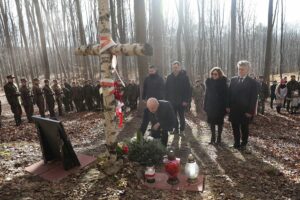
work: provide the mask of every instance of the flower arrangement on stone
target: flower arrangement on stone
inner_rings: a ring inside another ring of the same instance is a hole
[[[129,160],[140,163],[140,164],[145,166],[149,164],[149,160],[151,160],[153,166],[161,164],[162,159],[165,154],[165,148],[161,143],[160,141],[156,140],[155,140],[150,136],[144,138],[142,132],[138,131],[135,137],[131,138],[129,144],[128,142],[129,150],[128,156]]]
[[[124,155],[127,155],[129,151],[129,148],[127,144],[123,142],[119,142],[116,147],[116,151],[118,156],[121,157]]]

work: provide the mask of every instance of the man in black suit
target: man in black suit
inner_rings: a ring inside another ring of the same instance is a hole
[[[173,130],[175,128],[176,120],[175,114],[172,105],[167,101],[162,100],[158,100],[155,98],[149,98],[147,101],[147,107],[150,113],[150,120],[152,125],[151,132],[151,136],[154,138],[161,138],[161,141],[164,146],[167,146],[168,140],[168,132]]]
[[[240,61],[237,63],[238,71],[238,76],[232,78],[230,83],[229,90],[229,95],[227,112],[230,112],[229,119],[231,122],[233,130],[234,138],[234,148],[238,149],[245,150],[248,142],[249,130],[249,123],[255,112],[258,92],[257,85],[256,81],[248,76],[249,71],[250,67],[250,63],[247,61]],[[242,136],[242,141],[240,144],[240,139]]]
[[[179,133],[179,129],[181,135],[184,136],[185,124],[185,119],[184,112],[191,98],[191,89],[190,82],[185,70],[183,70],[179,61],[175,61],[172,65],[172,73],[167,77],[166,84],[166,100],[170,101],[173,107],[176,117],[176,124],[174,133],[177,134]],[[178,113],[180,124],[180,129],[179,128],[179,124],[177,119],[177,115]]]
[[[156,100],[160,100],[164,99],[165,93],[165,84],[163,79],[157,72],[157,70],[155,66],[151,65],[148,69],[148,75],[144,81],[142,94],[142,98],[145,103],[146,103],[147,100],[152,97],[158,99]],[[150,114],[148,109],[147,107],[144,111],[142,125],[141,123],[140,131],[144,134],[148,126],[150,119]]]

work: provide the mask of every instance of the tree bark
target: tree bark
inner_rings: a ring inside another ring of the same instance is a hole
[[[21,32],[24,42],[26,54],[27,60],[27,65],[28,65],[31,78],[33,81],[34,75],[32,65],[31,58],[28,45],[27,38],[25,32],[25,30],[23,18],[21,5],[19,0],[15,0],[17,10],[19,21],[20,32]]]
[[[79,24],[78,24],[80,39],[81,44],[85,45],[87,44],[84,30],[82,16],[80,2],[79,0],[75,0],[77,13],[78,21]],[[88,71],[90,71],[90,65],[88,58],[83,58],[83,65],[84,63],[83,70],[83,75],[85,79],[88,79]],[[91,72],[90,73],[90,75],[92,75]]]
[[[267,38],[266,51],[265,56],[265,60],[264,77],[268,84],[269,83],[270,77],[271,62],[272,56],[272,38],[273,22],[272,24],[273,16],[273,0],[269,0],[268,17],[268,21]]]
[[[177,48],[177,60],[180,62],[182,62],[181,44],[181,40],[183,25],[183,7],[184,3],[183,5],[183,0],[179,0],[179,4],[177,9],[178,11],[178,24],[176,40]]]
[[[143,0],[134,0],[134,4],[135,22],[136,42],[141,43],[145,43],[146,41],[146,28],[145,9],[145,1]],[[140,94],[142,94],[142,89],[143,83],[147,73],[147,58],[145,57],[139,57],[141,56],[137,57],[138,69],[139,76]]]
[[[43,59],[43,63],[45,71],[45,79],[50,79],[50,75],[49,62],[48,58],[46,42],[45,38],[45,34],[44,30],[43,23],[40,10],[39,1],[33,1],[33,2],[35,6],[36,13],[39,29],[40,36],[40,40],[42,48]]]
[[[160,0],[152,0],[152,16],[153,44],[153,50],[154,48],[153,54],[152,61],[153,59],[153,64],[157,67],[159,74],[163,75],[162,74],[163,64],[163,37],[162,39],[163,33],[163,20],[162,5],[162,1]]]
[[[231,45],[230,62],[230,76],[234,76],[235,72],[236,64],[236,51],[235,53],[236,45],[236,0],[231,0]]]
[[[13,49],[11,41],[12,41],[10,36],[9,31],[8,18],[6,10],[4,7],[3,0],[0,0],[0,7],[3,20],[3,26],[5,38],[6,45],[8,52],[10,60],[10,63],[13,69],[13,72],[16,77],[16,82],[19,87],[19,80],[16,68],[15,58],[13,58],[14,52],[13,54]]]

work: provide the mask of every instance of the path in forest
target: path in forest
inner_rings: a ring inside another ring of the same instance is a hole
[[[236,199],[296,199],[300,196],[299,181],[300,161],[299,116],[292,116],[286,113],[280,115],[268,109],[265,116],[257,116],[250,128],[251,137],[249,143],[250,154],[240,152],[229,147],[233,143],[232,131],[226,119],[223,135],[223,145],[219,146],[209,145],[210,137],[210,132],[206,122],[201,118],[195,117],[193,112],[187,114],[187,125],[185,137],[170,135],[169,141],[171,146],[175,148],[176,155],[181,158],[183,168],[188,154],[192,152],[195,156],[200,167],[200,172],[206,176],[205,189],[203,193],[186,192],[182,191],[175,192],[143,189],[135,175],[136,171],[124,168],[120,173],[112,177],[107,177],[94,166],[70,176],[58,183],[50,183],[24,173],[24,168],[40,159],[41,155],[36,133],[32,133],[33,124],[24,124],[15,130],[14,137],[0,145],[1,158],[5,162],[0,162],[0,193],[1,199],[99,199]],[[83,152],[96,156],[104,150],[104,141],[103,124],[101,120],[101,114],[84,112],[85,113],[73,113],[62,118],[64,124],[76,151]],[[133,137],[142,119],[133,113],[128,117],[126,125],[119,135],[118,139],[122,140]],[[6,125],[4,130],[12,131],[9,125]],[[33,137],[33,139],[26,138],[22,140],[23,136]],[[21,138],[17,137],[20,133]]]

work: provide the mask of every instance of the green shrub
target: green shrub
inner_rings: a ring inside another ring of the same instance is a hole
[[[149,164],[157,165],[161,164],[163,157],[166,153],[165,147],[161,144],[160,140],[144,141],[146,140],[140,141],[135,141],[131,142],[127,145],[129,146],[129,151],[128,156],[129,160],[140,163],[142,165],[151,165]]]

